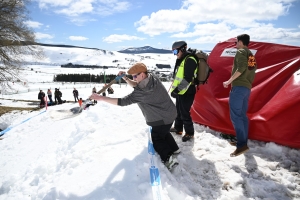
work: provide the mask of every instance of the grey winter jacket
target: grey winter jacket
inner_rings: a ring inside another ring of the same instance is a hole
[[[166,89],[157,77],[149,73],[148,77],[142,81],[135,87],[133,92],[123,98],[118,98],[118,106],[126,106],[135,103],[137,103],[141,110],[145,118],[146,122],[149,126],[156,126],[169,124],[173,123],[174,119],[176,118],[177,114],[176,108],[168,93]]]

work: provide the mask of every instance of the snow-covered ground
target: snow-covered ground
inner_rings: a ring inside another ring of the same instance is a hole
[[[148,144],[148,135],[149,129],[138,106],[132,105],[125,107],[120,107],[101,102],[83,111],[79,116],[62,120],[56,120],[53,110],[67,110],[79,106],[75,102],[54,106],[50,106],[47,110],[14,112],[0,116],[0,129],[11,128],[0,140],[0,199],[14,200],[18,199],[69,200],[83,199],[116,200],[147,200],[153,199],[149,175]],[[249,140],[250,150],[243,155],[233,158],[228,155],[236,149],[219,136],[220,133],[195,123],[195,138],[191,141],[185,143],[181,141],[181,136],[173,135],[182,152],[177,156],[180,164],[171,173],[160,161],[159,155],[154,156],[160,173],[162,188],[161,195],[164,200],[183,200],[210,199],[231,200],[252,199],[277,200],[300,199],[300,150],[286,147],[271,143]],[[48,66],[44,67],[40,66],[40,70],[44,72],[42,77],[28,69],[26,76],[29,81],[26,87],[13,85],[20,90],[26,89],[30,91],[9,95],[1,94],[0,104],[8,106],[34,106],[22,101],[15,100],[37,100],[38,88],[44,89],[59,87],[63,94],[63,99],[73,101],[72,92],[74,86],[78,89],[80,97],[86,100],[94,86],[99,90],[104,84],[88,83],[75,85],[70,83],[60,84],[51,82],[53,77],[52,71],[63,69]],[[115,93],[110,97],[123,97],[131,92],[132,88],[126,85],[113,85]],[[164,83],[165,87],[169,88],[171,83]]]

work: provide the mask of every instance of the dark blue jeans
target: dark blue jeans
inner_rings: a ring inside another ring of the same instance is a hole
[[[237,148],[240,148],[247,144],[249,123],[247,115],[248,105],[249,98],[251,90],[249,88],[241,86],[236,86],[231,89],[229,100],[230,112],[230,114],[231,120],[236,133],[237,141]]]

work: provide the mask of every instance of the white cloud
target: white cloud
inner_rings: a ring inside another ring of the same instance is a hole
[[[70,36],[69,39],[75,41],[81,41],[88,40],[88,38],[81,36]]]
[[[70,4],[74,1],[72,0],[39,0],[38,3],[39,3],[39,7],[43,9],[48,9],[50,7],[68,6]]]
[[[95,9],[98,15],[107,16],[112,15],[116,13],[120,13],[124,12],[128,10],[130,6],[130,3],[125,1],[121,2],[122,1],[108,1],[106,4],[100,5]]]
[[[39,6],[41,9],[45,9],[52,10],[56,13],[62,14],[71,17],[81,16],[83,14],[89,13],[103,16],[114,15],[112,14],[123,12],[128,10],[131,4],[130,3],[126,1],[114,0],[39,0]]]
[[[178,10],[162,10],[153,13],[149,16],[143,16],[140,20],[135,23],[137,30],[144,33],[152,36],[155,35],[159,35],[163,33],[174,33],[187,31],[190,26],[205,23],[222,22],[235,27],[251,27],[256,26],[259,21],[275,20],[279,17],[287,14],[291,2],[295,1],[297,0],[284,0],[280,1],[268,0],[263,1],[257,0],[240,1],[232,0],[226,0],[217,2],[209,0],[183,0],[183,6]]]
[[[296,31],[292,29],[276,28],[271,24],[261,24],[257,27],[245,28],[238,28],[232,29],[228,26],[224,25],[224,23],[219,24],[204,24],[196,27],[194,32],[186,33],[181,33],[175,34],[170,37],[181,39],[188,39],[187,44],[196,44],[215,43],[226,40],[231,37],[235,37],[240,34],[245,33],[250,35],[251,40],[260,41],[267,41],[286,40],[294,40],[296,41],[300,39],[300,31],[296,32]],[[217,26],[221,29],[216,29]]]
[[[55,12],[69,16],[78,16],[84,13],[89,13],[93,11],[93,4],[92,6],[93,0],[78,0],[80,1],[72,2],[71,4],[64,8],[58,10]]]
[[[115,34],[111,35],[107,37],[103,38],[103,41],[109,43],[113,43],[125,41],[136,40],[143,40],[146,38],[143,38],[135,36],[125,35],[127,34],[120,35]]]
[[[275,28],[273,24],[265,24],[266,21],[271,22],[272,20],[276,20],[280,17],[288,14],[288,9],[295,0],[285,0],[281,1],[267,0],[263,1],[257,0],[251,0],[240,1],[230,0],[218,1],[218,3],[208,0],[184,0],[181,8],[177,10],[160,10],[148,16],[144,16],[138,21],[134,23],[138,31],[151,36],[160,35],[164,33],[172,33],[171,37],[176,38],[179,40],[188,40],[188,43],[199,44],[209,43],[214,44],[218,42],[226,40],[229,38],[234,37],[242,33],[248,33],[251,37],[253,39],[264,41],[280,39],[283,40],[300,40],[300,33],[297,29]]]
[[[51,39],[55,37],[51,35],[38,32],[36,32],[35,35],[36,39]]]
[[[29,27],[34,28],[40,28],[43,24],[39,22],[33,21],[28,20],[30,21],[26,21],[23,23]]]
[[[159,35],[166,32],[169,33],[184,31],[189,27],[189,23],[187,21],[186,17],[176,17],[179,16],[184,16],[188,15],[188,11],[174,10],[175,11],[169,10],[161,10],[156,13],[152,13],[150,17],[148,16],[143,16],[139,21],[134,24],[137,28],[138,31],[142,32],[151,36]]]

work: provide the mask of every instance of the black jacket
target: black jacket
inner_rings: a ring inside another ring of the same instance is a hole
[[[41,99],[45,97],[45,93],[43,92],[39,92],[38,97],[38,99]]]

